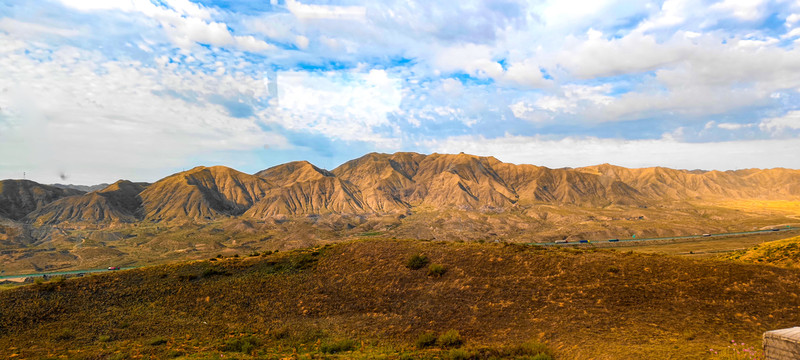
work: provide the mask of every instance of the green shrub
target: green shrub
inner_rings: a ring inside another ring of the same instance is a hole
[[[144,343],[147,345],[156,346],[166,344],[167,340],[163,337],[159,336],[158,337],[154,337],[149,339]]]
[[[339,340],[331,342],[327,342],[321,345],[320,350],[324,353],[328,353],[332,354],[337,353],[349,351],[355,349],[355,341],[348,339]]]
[[[451,329],[442,334],[437,338],[436,343],[441,347],[445,348],[456,347],[462,344],[463,342],[458,331]]]
[[[437,338],[436,334],[432,332],[427,332],[420,334],[415,343],[416,347],[421,349],[433,346],[436,344]]]
[[[290,334],[289,329],[285,327],[280,327],[282,328],[275,329],[271,329],[267,332],[271,338],[276,340],[288,338]]]
[[[422,268],[428,264],[429,263],[429,259],[425,255],[417,254],[409,258],[406,263],[406,267],[412,270],[416,270]]]
[[[223,345],[221,350],[227,352],[233,352],[250,353],[254,349],[260,345],[260,341],[256,338],[252,336],[243,337],[229,340]]]
[[[452,360],[467,360],[472,359],[477,357],[475,353],[460,348],[458,349],[453,349],[449,351],[447,355],[447,359]]]
[[[512,356],[525,359],[546,360],[552,360],[552,352],[546,344],[531,340],[522,344],[506,349],[503,352],[505,356]]]
[[[440,277],[445,274],[447,270],[443,265],[437,264],[433,264],[429,266],[428,271],[428,276],[436,277]]]

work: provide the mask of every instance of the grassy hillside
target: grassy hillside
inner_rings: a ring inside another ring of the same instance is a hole
[[[548,352],[558,359],[696,359],[714,357],[709,349],[725,349],[732,339],[759,348],[762,331],[796,325],[800,320],[800,270],[708,260],[697,260],[622,252],[540,248],[515,245],[376,240],[345,243],[314,249],[158,266],[25,286],[0,292],[0,357],[42,358],[64,356],[71,358],[361,358],[512,358],[524,355],[545,360]],[[422,265],[414,271],[407,265]]]
[[[736,252],[727,256],[727,258],[740,261],[789,267],[800,268],[800,236],[768,242],[759,245],[750,249]]]

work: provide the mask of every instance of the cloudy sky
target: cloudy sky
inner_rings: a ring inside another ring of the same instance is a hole
[[[660,166],[691,169],[723,169],[781,167],[800,168],[800,2],[791,0],[655,1],[554,0],[550,1],[466,1],[187,0],[0,0],[0,178],[27,178],[39,181],[91,184],[126,179],[149,181],[198,165],[225,165],[250,173],[287,161],[304,159],[329,169],[365,153],[407,151],[492,155],[503,161],[558,167],[576,167],[606,162],[631,167]]]

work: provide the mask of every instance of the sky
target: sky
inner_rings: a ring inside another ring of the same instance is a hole
[[[92,184],[127,179],[147,182],[200,165],[225,165],[250,174],[292,160],[307,160],[327,170],[370,152],[467,153],[495,157],[502,161],[560,168],[609,163],[629,167],[661,166],[685,169],[800,168],[800,0],[666,0],[440,1],[214,0],[0,0],[0,179],[23,177],[45,183]]]

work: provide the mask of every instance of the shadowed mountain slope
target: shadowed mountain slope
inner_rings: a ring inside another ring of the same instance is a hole
[[[141,204],[139,193],[143,191],[147,184],[135,183],[125,180],[120,180],[103,189],[86,194],[67,197],[54,201],[35,211],[27,216],[29,221],[39,225],[50,224],[56,224],[66,222],[74,223],[81,222],[101,223],[118,222],[133,222],[140,220],[139,211]]]
[[[51,186],[39,184],[29,180],[2,180],[0,183],[0,216],[14,220],[18,220],[24,217],[29,213],[41,207],[58,199],[68,196],[83,194],[84,192],[72,189],[63,189]]]
[[[372,211],[364,201],[358,188],[349,182],[336,177],[333,173],[319,168],[305,161],[285,163],[255,174],[279,186],[269,191],[262,200],[255,204],[245,215],[256,218],[262,218],[278,215],[296,215],[337,213],[354,214],[367,213]]]
[[[153,221],[168,220],[208,220],[224,216],[234,216],[241,215],[255,203],[264,197],[268,190],[274,186],[264,179],[260,177],[243,173],[223,166],[199,167],[167,177],[151,185],[140,194],[142,201],[142,211],[145,219]]]

